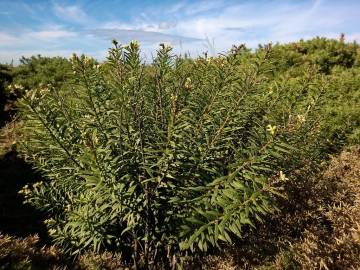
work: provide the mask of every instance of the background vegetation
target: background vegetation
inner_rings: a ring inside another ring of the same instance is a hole
[[[1,86],[5,126],[2,131],[8,139],[2,148],[4,152],[17,149],[25,160],[34,167],[42,181],[24,186],[21,192],[27,203],[38,209],[45,220],[48,232],[56,247],[54,266],[75,267],[60,258],[64,252],[78,257],[78,267],[97,267],[174,268],[222,267],[219,263],[226,257],[224,268],[269,269],[358,268],[359,248],[356,209],[358,164],[350,159],[357,156],[357,147],[340,159],[349,164],[348,172],[334,161],[330,164],[329,173],[324,172],[331,155],[360,142],[360,59],[359,46],[355,43],[347,44],[342,36],[338,41],[320,38],[283,45],[265,45],[252,52],[243,45],[235,46],[225,55],[192,59],[172,55],[170,46],[161,45],[152,64],[144,64],[139,56],[139,46],[135,41],[122,47],[115,40],[106,61],[102,63],[88,57],[74,55],[71,59],[36,57],[22,59],[20,66],[1,65]],[[37,267],[30,252],[20,260],[24,267]],[[0,241],[17,249],[21,244],[5,236]],[[6,253],[0,259],[15,267],[16,263]],[[15,116],[17,127],[11,128],[8,120]],[[49,250],[38,252],[47,261]],[[36,245],[36,241],[30,237],[30,245]]]

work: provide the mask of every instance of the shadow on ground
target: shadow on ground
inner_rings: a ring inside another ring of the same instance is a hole
[[[41,214],[29,205],[23,205],[23,197],[18,193],[24,185],[36,182],[41,178],[31,167],[31,166],[18,156],[16,151],[13,150],[0,157],[0,232],[11,235],[24,237],[33,234],[39,234],[40,238],[43,239],[47,238],[46,230],[42,221],[43,219]]]

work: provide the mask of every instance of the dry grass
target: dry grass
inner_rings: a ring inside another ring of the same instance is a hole
[[[323,197],[316,211],[311,215],[322,216],[329,222],[326,226],[320,222],[314,224],[305,229],[302,239],[292,246],[291,250],[294,254],[294,260],[302,265],[302,269],[360,269],[360,168],[360,147],[353,147],[351,151],[343,152],[339,158],[333,160],[316,187],[317,189],[322,191]]]
[[[39,239],[37,236],[32,236],[20,239],[0,234],[0,269],[65,269],[69,269],[64,262],[60,252],[52,246],[48,247],[41,247],[38,245]]]
[[[90,252],[73,258],[63,254],[60,250],[53,246],[42,247],[39,243],[39,239],[36,235],[23,238],[17,238],[0,234],[0,270],[11,269],[18,269],[45,270],[43,269],[60,270],[74,269],[83,270],[100,270],[104,269],[109,270],[128,269],[121,264],[121,256],[118,254],[114,254],[107,252],[101,254],[97,254]]]
[[[119,269],[129,270],[129,268],[125,266],[122,262],[121,255],[119,254],[114,254],[109,252],[105,252],[101,254],[98,254],[90,252],[78,257],[77,264],[80,268],[80,269],[89,270],[121,270]]]
[[[258,224],[256,230],[248,233],[243,240],[231,246],[226,247],[221,254],[209,256],[199,260],[196,269],[222,270],[229,269],[280,269],[360,269],[360,145],[343,152],[337,157],[332,159],[328,167],[320,176],[315,174],[310,177],[308,173],[299,172],[287,183],[286,190],[289,199],[279,202],[280,212],[269,218],[262,224]],[[304,168],[304,172],[309,169]]]
[[[12,150],[15,146],[17,139],[19,135],[17,129],[18,121],[13,120],[13,121],[6,123],[0,130],[0,157],[4,156],[4,155]]]

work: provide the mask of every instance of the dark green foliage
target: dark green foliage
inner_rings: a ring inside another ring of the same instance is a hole
[[[323,38],[318,37],[314,39],[305,41],[303,40],[285,45],[276,44],[273,48],[273,60],[275,61],[277,70],[284,71],[291,67],[300,67],[305,64],[310,64],[318,66],[320,72],[327,74],[329,74],[333,68],[337,66],[341,67],[350,68],[358,64],[358,58],[359,60],[358,52],[359,46],[355,43],[345,43],[343,35],[339,40]]]
[[[0,126],[1,128],[8,119],[7,115],[4,112],[7,99],[7,89],[8,85],[12,82],[13,78],[13,69],[12,67],[8,65],[4,65],[0,64]]]
[[[3,94],[5,90],[7,85],[12,82],[13,76],[13,69],[11,66],[0,64],[0,89],[2,94]]]
[[[39,56],[33,56],[29,58],[22,57],[20,60],[20,65],[16,68],[15,73],[15,82],[22,85],[26,89],[30,89],[44,85],[51,84],[57,87],[61,86],[64,81],[69,80],[72,74],[71,69],[71,65],[69,61],[65,58],[59,57],[46,57],[38,55]]]
[[[37,56],[33,56],[29,58],[21,57],[19,66],[11,67],[12,84],[8,83],[4,91],[7,99],[14,100],[23,96],[30,89],[41,87],[45,87],[49,84],[59,88],[66,82],[69,83],[73,76],[70,63],[67,59],[59,57],[44,57],[39,55]]]
[[[94,60],[85,56],[73,56],[71,61],[75,76],[74,83],[61,87],[57,85],[35,88],[27,92],[20,104],[23,127],[22,150],[24,155],[45,177],[45,181],[23,189],[27,202],[46,212],[49,217],[47,225],[56,243],[68,251],[77,252],[91,248],[96,251],[102,248],[116,249],[132,255],[135,265],[140,260],[145,267],[167,260],[170,265],[181,264],[181,256],[190,250],[204,251],[241,237],[266,215],[275,211],[274,197],[280,196],[284,181],[291,180],[291,172],[306,165],[311,168],[329,152],[329,145],[348,139],[358,128],[358,106],[359,85],[357,68],[348,69],[349,58],[346,53],[327,68],[340,71],[334,74],[317,62],[292,60],[284,64],[279,52],[281,47],[266,46],[251,54],[246,48],[235,48],[227,55],[214,58],[203,57],[193,60],[171,56],[171,48],[162,44],[151,66],[144,65],[139,58],[139,46],[135,41],[124,47],[115,42],[106,62],[100,65]],[[348,107],[342,116],[332,118],[333,109],[338,113],[339,106]],[[315,48],[317,43],[322,44],[322,40],[313,40]],[[306,48],[311,51],[311,43]]]
[[[59,88],[65,83],[70,83],[73,76],[71,68],[71,65],[67,59],[59,57],[44,57],[39,55],[37,56],[33,56],[29,58],[22,57],[20,60],[20,64],[16,66],[10,65],[0,65],[0,106],[1,112],[0,118],[3,123],[1,125],[9,121],[14,114],[14,109],[13,102],[22,97],[28,90],[39,87],[45,87],[49,84]]]

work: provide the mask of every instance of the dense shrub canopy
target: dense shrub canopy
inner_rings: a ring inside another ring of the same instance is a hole
[[[69,83],[73,76],[70,63],[67,59],[59,57],[44,57],[39,55],[27,58],[22,56],[19,65],[14,66],[13,64],[0,65],[0,121],[1,125],[7,121],[9,121],[14,114],[13,112],[15,109],[13,105],[14,101],[23,96],[29,90],[50,84],[59,89],[65,82]]]
[[[167,257],[170,264],[177,264],[185,250],[204,250],[241,237],[266,215],[275,211],[274,197],[281,196],[283,182],[291,179],[291,171],[322,159],[332,145],[351,136],[355,140],[358,127],[359,72],[356,66],[349,71],[347,54],[339,58],[337,64],[328,68],[339,70],[336,74],[331,74],[315,61],[305,61],[300,64],[282,64],[280,53],[288,53],[288,47],[265,46],[252,53],[242,46],[226,55],[213,58],[201,57],[193,60],[172,56],[170,47],[161,45],[152,64],[147,66],[140,61],[139,46],[135,41],[123,47],[115,41],[106,62],[101,64],[85,56],[72,56],[71,63],[76,78],[63,86],[52,85],[31,89],[19,103],[23,122],[22,153],[47,179],[23,190],[28,202],[48,213],[47,226],[57,244],[72,252],[78,252],[87,249],[114,248],[132,254],[135,262],[141,257],[145,266]],[[322,39],[300,45],[311,51],[311,45],[322,44]],[[340,105],[347,108],[341,116],[335,116]],[[336,46],[346,46],[334,40]],[[324,40],[327,46],[333,42]]]

